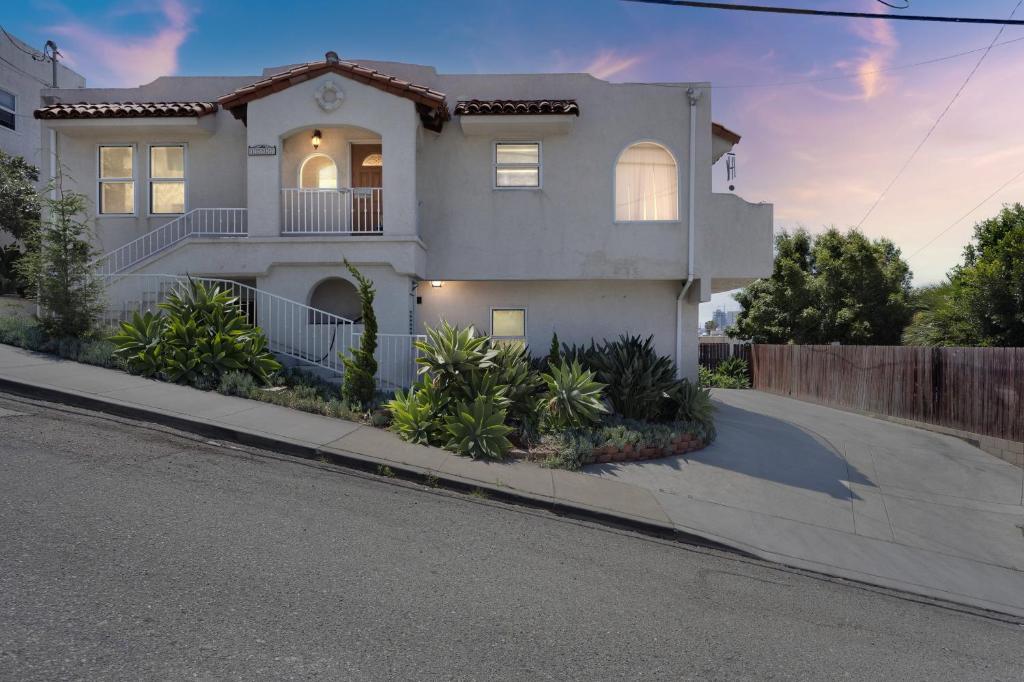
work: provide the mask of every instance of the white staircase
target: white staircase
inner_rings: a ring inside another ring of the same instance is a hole
[[[96,273],[102,277],[107,278],[124,273],[155,255],[190,237],[244,237],[248,236],[247,223],[247,210],[243,208],[196,208],[98,258],[93,263]]]
[[[339,353],[347,357],[353,347],[358,346],[362,327],[343,317],[230,280],[205,277],[191,277],[207,286],[218,286],[229,291],[236,297],[252,323],[258,325],[266,335],[270,351],[313,368],[322,376],[340,377],[344,372],[344,366]],[[110,302],[105,320],[109,324],[131,319],[133,312],[157,311],[159,303],[178,286],[188,281],[188,276],[160,274],[120,274],[107,280],[107,294]],[[376,356],[379,367],[377,377],[378,386],[383,392],[408,387],[416,380],[418,351],[413,342],[424,337],[419,335],[379,334]]]

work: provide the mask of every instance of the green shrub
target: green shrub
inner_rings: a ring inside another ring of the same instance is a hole
[[[376,375],[379,367],[375,357],[377,342],[377,323],[373,306],[375,292],[372,281],[367,278],[345,259],[344,264],[358,283],[358,289],[361,305],[361,314],[364,327],[363,332],[360,336],[360,348],[351,350],[351,357],[340,355],[345,368],[342,391],[342,398],[351,405],[357,405],[364,408],[370,408],[374,402],[376,393]]]
[[[209,389],[215,388],[224,374],[233,371],[244,371],[265,385],[281,367],[268,350],[266,338],[258,328],[249,324],[235,297],[218,286],[209,287],[190,279],[187,283],[178,286],[159,307],[166,313],[135,313],[131,322],[122,322],[119,331],[108,339],[116,346],[115,354],[126,362],[130,371],[147,376],[159,376],[171,381]]]
[[[46,337],[39,322],[35,319],[15,316],[0,317],[0,343],[27,348],[34,346],[38,349],[45,343]]]
[[[545,417],[549,426],[557,429],[577,428],[595,423],[601,414],[608,411],[601,401],[601,392],[605,385],[593,380],[593,373],[582,368],[577,360],[570,364],[564,362],[550,367],[549,373],[541,375],[548,389],[544,397]]]
[[[494,366],[494,359],[499,351],[490,347],[489,340],[486,336],[477,336],[474,327],[458,328],[443,320],[437,328],[426,328],[426,339],[414,342],[420,354],[416,361],[420,366],[420,373],[427,373],[435,385],[442,390],[459,390],[470,375],[488,370]]]
[[[497,385],[505,386],[504,397],[507,401],[505,407],[510,424],[523,440],[529,441],[535,437],[539,430],[542,407],[542,395],[545,385],[544,381],[539,372],[534,369],[527,350],[523,344],[513,344],[500,345],[493,359],[494,367],[488,373],[494,373]]]
[[[427,388],[422,384],[411,387],[408,393],[398,390],[393,399],[386,404],[392,415],[391,429],[406,441],[426,445],[435,445],[440,443],[443,436],[443,431],[439,407]]]
[[[115,346],[110,342],[102,339],[82,342],[79,354],[77,360],[82,363],[110,368],[116,366],[116,359],[114,355]]]
[[[256,381],[250,374],[240,371],[229,371],[222,376],[219,384],[216,390],[220,393],[226,395],[248,398],[256,391],[257,387]]]
[[[62,358],[72,360],[77,360],[80,353],[82,344],[81,340],[75,337],[62,337],[57,344],[57,354]]]
[[[513,430],[505,424],[506,412],[484,396],[479,396],[472,404],[460,403],[445,419],[445,428],[449,436],[446,447],[460,454],[469,456],[475,459],[502,459],[511,447],[511,443],[506,436]]]
[[[669,408],[671,420],[693,424],[698,426],[705,436],[705,440],[709,442],[714,439],[716,432],[714,426],[714,404],[712,403],[709,390],[683,379],[676,385],[669,395]]]
[[[647,420],[657,419],[662,409],[664,398],[677,382],[676,369],[672,360],[666,356],[658,356],[653,346],[653,335],[646,338],[621,336],[617,341],[604,343],[601,347],[588,351],[585,355],[586,361],[595,372],[598,380],[606,385],[605,394],[616,413],[628,418]]]
[[[577,471],[584,465],[592,461],[593,449],[601,444],[601,433],[587,429],[569,430],[543,436],[542,442],[555,450],[554,454],[549,456],[542,464],[547,467]]]

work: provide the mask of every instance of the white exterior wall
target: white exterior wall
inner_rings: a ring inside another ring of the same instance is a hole
[[[622,281],[593,280],[585,281],[445,281],[440,288],[431,287],[429,282],[420,282],[416,293],[423,298],[416,314],[419,331],[445,320],[453,324],[475,326],[481,333],[490,333],[490,308],[526,308],[528,344],[533,355],[547,355],[553,331],[557,332],[560,342],[571,344],[589,344],[590,340],[616,339],[620,334],[653,335],[659,354],[673,356],[675,352],[675,310],[679,284],[673,281]],[[697,306],[692,304],[694,319]],[[692,343],[696,347],[696,331]]]
[[[38,54],[38,49],[29,46],[16,38],[17,46],[0,34],[0,87],[16,96],[16,119],[14,131],[0,126],[0,149],[9,154],[23,157],[30,163],[42,169],[43,159],[40,141],[40,122],[33,117],[33,111],[42,104],[41,93],[52,85],[52,63],[35,60],[23,50]],[[84,77],[59,63],[58,68],[58,85],[63,88],[84,88],[86,82]]]

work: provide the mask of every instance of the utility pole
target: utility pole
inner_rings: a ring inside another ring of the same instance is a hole
[[[60,54],[56,43],[51,40],[47,40],[44,47],[44,56],[49,50],[49,56],[52,68],[52,72],[51,87],[56,88],[58,87],[58,58]]]

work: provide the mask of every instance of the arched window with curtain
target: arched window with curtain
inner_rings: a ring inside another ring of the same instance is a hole
[[[630,146],[621,153],[615,167],[615,221],[654,221],[677,220],[679,207],[677,165],[675,159],[665,147],[652,142],[640,142]]]

